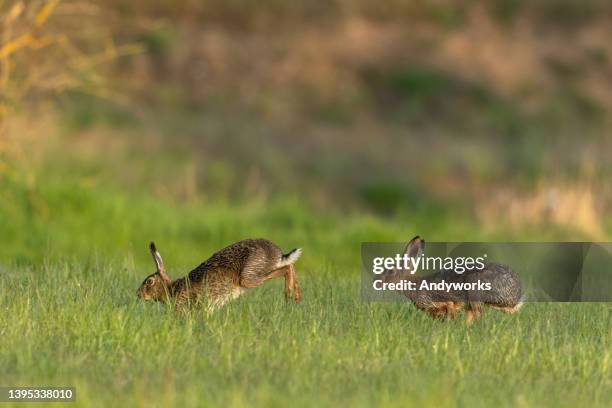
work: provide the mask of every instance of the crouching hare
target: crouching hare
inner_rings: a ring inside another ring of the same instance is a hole
[[[468,270],[460,274],[452,270],[440,271],[427,276],[419,277],[413,274],[411,270],[386,270],[381,276],[382,282],[399,282],[403,280],[415,282],[415,290],[406,290],[402,292],[420,310],[427,312],[433,318],[453,319],[464,308],[466,312],[466,322],[469,327],[475,319],[480,319],[483,305],[507,313],[515,313],[522,307],[522,291],[518,275],[510,267],[496,263],[489,262],[484,264],[484,268]],[[490,284],[490,290],[419,290],[423,281],[430,283],[439,283],[443,281],[449,283],[471,283],[475,284],[479,281]],[[409,242],[404,252],[410,259],[422,256],[424,249],[425,241],[418,236]]]
[[[247,289],[256,287],[275,277],[285,277],[285,297],[298,302],[302,299],[295,272],[294,265],[302,251],[299,247],[284,255],[278,246],[266,239],[247,239],[233,244],[217,252],[193,270],[186,276],[173,281],[166,272],[162,258],[154,243],[150,242],[150,250],[156,265],[157,271],[146,278],[140,286],[137,292],[138,297],[143,299],[175,303],[177,310],[183,310],[187,305],[202,304],[209,313],[238,297]]]

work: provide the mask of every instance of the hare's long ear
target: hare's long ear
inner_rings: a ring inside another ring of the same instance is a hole
[[[154,242],[150,242],[150,251],[156,265],[157,271],[162,277],[164,280],[169,281],[170,279],[168,275],[166,273],[164,264],[162,258],[160,254],[157,250]]]
[[[418,236],[415,236],[407,245],[404,254],[408,255],[411,258],[415,258],[420,256],[423,254],[425,243],[425,241]]]

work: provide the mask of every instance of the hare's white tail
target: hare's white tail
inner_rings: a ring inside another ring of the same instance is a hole
[[[301,248],[292,249],[289,253],[282,255],[281,259],[278,265],[279,268],[294,264],[298,259],[302,253],[302,249]]]
[[[523,295],[520,299],[518,303],[516,305],[509,307],[501,307],[493,305],[488,305],[493,309],[498,310],[503,312],[505,313],[512,314],[517,312],[521,309],[524,304],[525,300],[525,296]]]
[[[521,309],[524,304],[524,302],[522,298],[521,299],[515,306],[514,306],[510,308],[507,308],[506,312],[510,314],[516,313],[517,312]]]
[[[523,306],[526,299],[526,297],[524,294],[520,299],[518,303],[513,307],[511,312],[509,313],[514,313],[519,311]]]

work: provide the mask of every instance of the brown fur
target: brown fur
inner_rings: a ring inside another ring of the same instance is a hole
[[[158,270],[146,278],[138,289],[137,294],[141,299],[165,302],[174,301],[177,309],[183,310],[190,306],[202,304],[210,312],[220,307],[239,296],[247,289],[254,288],[276,277],[285,277],[285,297],[298,303],[302,298],[293,264],[299,256],[299,249],[284,255],[278,246],[265,239],[248,239],[233,244],[215,253],[207,260],[194,269],[185,277],[172,281],[166,273],[162,259],[154,244],[150,244],[150,250]]]
[[[466,312],[466,322],[468,326],[475,320],[479,320],[484,306],[507,313],[515,313],[522,307],[522,301],[520,295],[520,283],[514,271],[502,265],[489,263],[485,265],[485,272],[490,272],[489,281],[499,284],[494,285],[494,298],[486,301],[476,301],[466,293],[460,293],[438,294],[432,291],[405,291],[404,293],[414,304],[417,308],[429,314],[432,318],[448,320],[455,318],[464,308]],[[398,282],[403,279],[412,281],[419,285],[423,280],[444,279],[451,281],[468,277],[469,273],[459,276],[452,271],[445,273],[439,272],[426,277],[419,277],[412,275],[409,271],[401,272],[397,270],[388,270],[383,273],[382,278],[385,282]],[[403,253],[412,257],[420,256],[424,247],[424,240],[417,236],[410,241]],[[519,293],[507,290],[514,285],[518,285]]]

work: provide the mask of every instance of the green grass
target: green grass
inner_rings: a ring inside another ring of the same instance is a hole
[[[176,205],[145,197],[69,183],[54,183],[51,178],[31,190],[18,183],[3,183],[5,201],[0,204],[3,233],[0,241],[4,260],[0,280],[0,375],[3,385],[76,385],[79,405],[200,406],[343,406],[558,406],[607,405],[612,397],[610,369],[611,308],[603,304],[529,304],[518,315],[508,316],[492,311],[470,330],[461,319],[448,323],[435,322],[406,303],[368,303],[360,300],[359,242],[405,240],[418,231],[429,237],[487,237],[467,222],[432,222],[422,214],[413,217],[386,219],[360,214],[319,213],[296,199],[244,204],[217,203]],[[306,249],[297,266],[305,300],[299,305],[285,304],[280,280],[255,289],[209,318],[199,312],[180,318],[164,305],[138,302],[134,293],[141,280],[154,269],[145,247],[150,239],[156,239],[173,277],[181,276],[220,246],[248,236],[268,236],[286,249],[299,245]]]
[[[609,406],[612,396],[610,365],[612,308],[605,304],[528,304],[518,315],[508,316],[491,310],[469,330],[461,318],[449,323],[433,321],[406,302],[367,303],[360,298],[360,243],[366,241],[405,241],[418,233],[430,240],[552,240],[576,237],[570,232],[550,228],[531,232],[503,230],[486,231],[457,207],[416,206],[396,209],[383,217],[357,209],[319,208],[298,194],[264,198],[170,199],[153,191],[170,186],[140,184],[131,191],[109,177],[104,159],[79,162],[62,156],[63,163],[45,166],[32,161],[0,176],[0,385],[38,385],[77,386],[77,406],[373,406]],[[286,250],[300,245],[305,251],[296,268],[304,296],[300,305],[285,304],[280,280],[255,289],[208,318],[200,311],[180,317],[164,305],[138,302],[134,293],[140,283],[154,269],[146,245],[155,239],[172,277],[179,278],[219,248],[240,239],[260,236],[269,238]],[[117,159],[117,174],[146,166],[143,162],[127,164]]]
[[[528,304],[520,314],[511,317],[490,310],[479,323],[467,330],[461,319],[448,323],[435,322],[405,303],[365,303],[359,297],[358,270],[341,277],[334,271],[299,269],[305,300],[299,305],[285,303],[280,282],[271,283],[250,292],[209,318],[199,312],[178,318],[169,307],[136,301],[134,292],[145,271],[128,261],[121,263],[59,263],[38,267],[3,270],[0,325],[1,329],[0,373],[3,384],[48,384],[77,386],[78,405],[157,406],[288,406],[372,406],[605,406],[611,400],[610,351],[610,307],[602,304]]]

